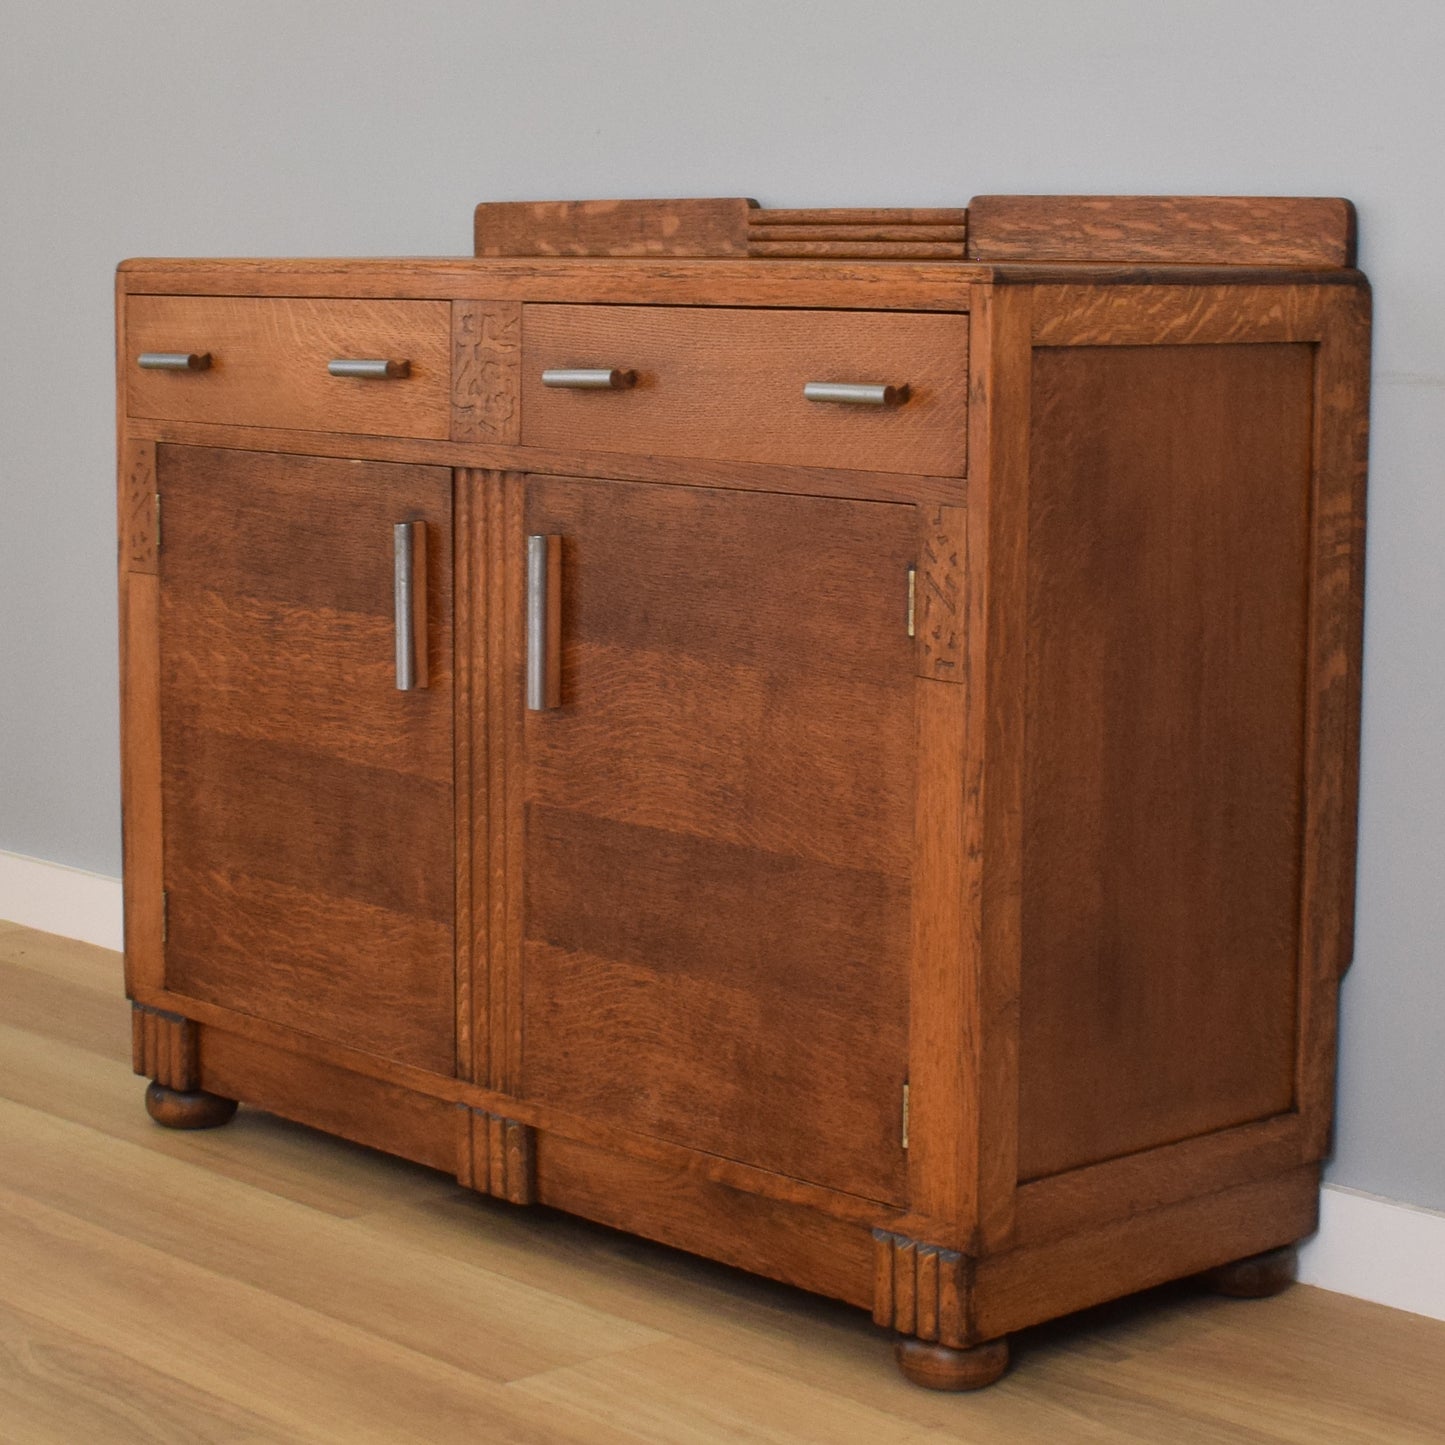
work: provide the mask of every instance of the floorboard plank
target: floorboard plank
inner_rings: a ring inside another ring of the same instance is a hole
[[[659,1338],[654,1331],[476,1266],[462,1265],[382,1233],[364,1232],[310,1208],[95,1132],[0,1100],[0,1152],[21,1196],[34,1203],[249,1288],[378,1336],[402,1348],[490,1380],[504,1381],[626,1350]],[[108,1185],[98,1193],[91,1182],[99,1177]]]
[[[260,1413],[299,1440],[342,1440],[381,1445],[414,1439],[470,1445],[495,1424],[494,1438],[540,1441],[636,1438],[597,1430],[593,1420],[564,1408],[549,1411],[544,1430],[539,1411],[488,1380],[259,1289],[216,1274],[0,1188],[0,1254],[9,1264],[0,1278],[0,1301],[94,1344],[109,1347],[151,1371],[173,1374],[190,1387]]]
[[[11,924],[0,924],[0,963],[28,968],[45,977],[99,993],[113,1003],[124,988],[123,968],[120,954],[112,950]]]
[[[0,1024],[0,1096],[211,1171],[344,1218],[420,1199],[455,1193],[454,1182],[434,1171],[354,1145],[256,1111],[244,1110],[225,1129],[199,1134],[179,1134],[153,1125],[143,1109],[144,1084],[128,1067],[89,1051]],[[0,994],[0,1019],[5,1017],[4,997]]]
[[[120,1352],[50,1324],[28,1312],[0,1304],[0,1438],[32,1445],[74,1445],[77,1440],[96,1440],[128,1445],[238,1445],[243,1442],[285,1445],[287,1437],[258,1414],[192,1388],[172,1376],[140,1365]]]
[[[507,1387],[553,1407],[579,1411],[601,1424],[620,1419],[651,1445],[699,1445],[718,1440],[740,1440],[765,1445],[876,1445],[880,1441],[916,1445],[923,1432],[887,1412],[835,1395],[810,1383],[726,1359],[709,1350],[674,1340],[532,1377]]]

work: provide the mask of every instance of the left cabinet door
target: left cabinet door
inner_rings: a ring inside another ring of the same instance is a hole
[[[166,445],[158,447],[163,878],[166,895],[165,978],[167,989],[379,1056],[445,1074],[456,1073],[453,846],[452,473],[447,469]],[[415,685],[405,689],[398,654],[410,641]],[[408,613],[397,572],[410,572],[416,600]]]

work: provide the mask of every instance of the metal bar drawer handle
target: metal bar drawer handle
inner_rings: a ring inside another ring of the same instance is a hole
[[[906,383],[899,386],[880,384],[818,382],[807,382],[802,390],[805,399],[812,402],[870,406],[895,406],[904,404],[910,398],[910,388]]]
[[[428,685],[426,529],[424,520],[393,524],[395,663],[397,691],[425,689]]]
[[[210,369],[212,362],[211,353],[183,353],[150,352],[141,354],[136,358],[139,368],[151,370],[189,371],[204,371]]]
[[[527,537],[526,652],[526,706],[528,711],[544,711],[561,706],[560,645],[561,558],[561,536],[537,534]]]
[[[339,358],[328,361],[328,371],[331,376],[366,379],[403,379],[410,375],[410,360],[372,359],[351,359]]]
[[[542,374],[543,385],[548,387],[578,389],[626,389],[634,386],[637,379],[636,371],[624,369],[564,369],[545,369]]]

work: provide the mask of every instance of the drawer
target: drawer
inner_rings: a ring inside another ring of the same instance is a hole
[[[127,299],[125,376],[128,413],[132,417],[443,439],[450,429],[450,307],[448,302],[136,295]],[[407,361],[407,375],[376,378],[336,377],[327,370],[331,360]],[[142,353],[209,354],[212,362],[207,370],[182,371],[143,369],[136,360]]]
[[[956,314],[532,304],[523,307],[522,443],[526,446],[953,476],[965,472],[969,318]],[[909,388],[902,404],[875,406],[806,400],[802,391],[808,382],[870,383]],[[628,389],[573,390],[544,385],[544,370],[585,368],[632,371],[637,381]]]

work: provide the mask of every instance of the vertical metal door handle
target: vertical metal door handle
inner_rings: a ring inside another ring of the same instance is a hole
[[[426,524],[422,521],[396,523],[393,528],[395,659],[397,689],[403,691],[422,689],[428,686],[426,608],[427,604],[426,561]]]
[[[527,537],[527,574],[526,619],[527,633],[526,706],[529,711],[543,711],[561,706],[560,641],[561,539],[558,535],[535,534]]]

